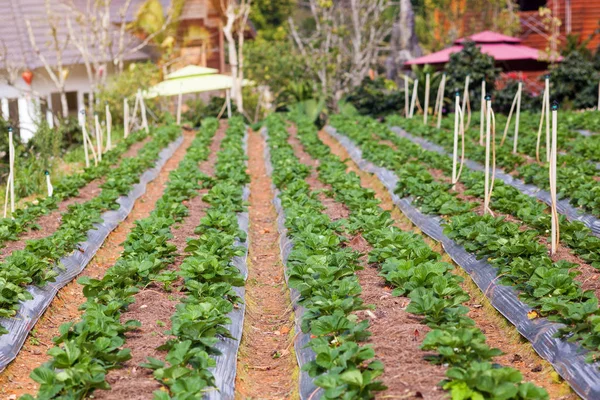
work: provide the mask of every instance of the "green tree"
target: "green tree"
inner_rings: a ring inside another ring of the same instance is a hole
[[[450,55],[450,62],[446,65],[447,81],[446,86],[448,94],[458,90],[462,93],[467,75],[470,75],[470,91],[471,101],[479,101],[481,96],[481,83],[485,78],[486,84],[486,93],[493,93],[495,86],[495,80],[501,69],[495,67],[495,61],[493,57],[482,53],[480,49],[476,46],[474,42],[465,42],[462,51]]]
[[[563,107],[585,108],[594,107],[597,103],[597,84],[599,77],[599,73],[594,67],[594,63],[588,59],[578,51],[573,51],[565,57],[562,62],[557,64],[550,72],[550,77],[552,84],[552,99],[556,99],[561,103]]]
[[[251,20],[260,35],[265,38],[272,38],[279,35],[286,22],[287,18],[291,15],[295,5],[295,0],[253,0],[251,7]]]

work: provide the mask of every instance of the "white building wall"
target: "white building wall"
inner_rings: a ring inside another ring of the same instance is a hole
[[[26,141],[34,134],[36,123],[41,118],[47,118],[47,115],[40,115],[39,102],[34,99],[47,98],[53,93],[57,93],[58,90],[43,67],[33,71],[34,77],[31,86],[28,86],[19,75],[14,87],[2,82],[0,85],[0,94],[2,115],[8,115],[8,99],[18,99],[19,111],[19,116],[22,139]],[[90,92],[90,86],[85,68],[83,64],[71,67],[65,86],[65,92],[78,92],[78,110],[82,107],[81,101],[83,94]],[[0,71],[0,75],[4,75],[4,71]]]

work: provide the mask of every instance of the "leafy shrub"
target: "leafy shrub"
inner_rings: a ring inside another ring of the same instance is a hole
[[[560,102],[562,107],[572,107],[577,109],[594,107],[597,103],[597,85],[599,74],[595,68],[593,62],[578,51],[572,51],[559,63],[555,67],[551,69],[550,74],[552,85],[552,98]]]
[[[382,78],[378,78],[373,80],[367,77],[363,81],[358,87],[354,88],[346,98],[346,101],[354,106],[360,114],[367,115],[379,116],[399,111],[404,108],[404,91],[394,90],[390,90],[386,80]]]
[[[465,42],[463,49],[459,52],[451,54],[449,63],[446,66],[447,80],[446,87],[448,93],[454,93],[456,90],[463,91],[466,77],[470,74],[470,94],[472,102],[480,101],[481,91],[481,81],[485,79],[486,83],[486,93],[492,93],[495,89],[495,82],[500,70],[495,67],[495,61],[493,57],[482,53],[480,49],[476,46],[474,42]]]

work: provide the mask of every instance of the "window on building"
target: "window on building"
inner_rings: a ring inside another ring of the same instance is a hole
[[[547,0],[519,0],[518,2],[520,11],[536,11],[541,7],[545,7],[547,4]]]

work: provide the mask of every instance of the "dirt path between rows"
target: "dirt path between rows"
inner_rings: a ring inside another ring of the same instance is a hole
[[[279,236],[276,223],[277,216],[272,201],[271,180],[266,171],[264,156],[265,141],[259,133],[250,131],[248,139],[249,171],[251,178],[249,204],[249,251],[248,264],[249,274],[246,286],[246,313],[240,349],[238,356],[236,387],[237,399],[288,399],[297,397],[297,366],[293,352],[293,321],[292,308],[287,287],[285,282],[278,244]]]
[[[171,329],[171,317],[174,313],[177,305],[184,294],[181,293],[183,281],[179,279],[166,290],[162,284],[150,284],[134,296],[135,301],[121,317],[121,323],[130,320],[137,320],[141,322],[141,327],[133,331],[126,333],[126,342],[124,347],[131,349],[132,358],[124,363],[122,368],[109,371],[106,378],[111,386],[111,391],[94,391],[94,398],[104,400],[141,400],[152,399],[154,390],[159,390],[162,386],[153,376],[153,371],[139,366],[147,361],[148,356],[163,360],[166,352],[155,350],[170,338],[165,332]],[[171,227],[173,237],[169,242],[177,246],[177,256],[175,262],[168,267],[169,270],[178,270],[185,257],[185,248],[187,244],[187,239],[197,236],[194,232],[209,205],[202,200],[208,189],[202,189],[197,196],[193,198],[185,204],[189,211],[189,215],[179,224]],[[225,136],[227,125],[223,119],[210,146],[210,157],[199,164],[199,169],[204,173],[210,176],[214,175],[214,166],[221,143]]]
[[[537,355],[529,343],[523,339],[513,326],[497,312],[465,272],[460,267],[455,265],[449,256],[445,253],[440,244],[424,236],[426,243],[433,249],[441,254],[444,261],[451,263],[456,267],[453,272],[464,277],[465,281],[463,288],[471,295],[471,300],[466,304],[470,309],[469,315],[486,336],[487,342],[491,347],[497,347],[505,353],[494,360],[500,364],[518,369],[522,373],[525,380],[545,388],[548,392],[551,399],[578,399],[567,384],[561,381],[558,375],[550,364]],[[363,187],[374,190],[382,208],[391,212],[396,225],[402,229],[422,234],[420,230],[409,221],[393,203],[390,194],[377,177],[360,170],[340,143],[321,130],[319,136],[323,142],[329,146],[334,154],[345,160],[348,167],[347,172],[353,171],[360,176]],[[410,387],[414,382],[404,377],[413,370],[414,366],[397,365],[397,378],[408,384],[408,390],[406,399],[417,398],[436,398],[426,396],[421,392]],[[393,347],[398,351],[404,350],[411,343],[401,342]],[[387,395],[401,395],[401,393],[388,391],[383,393],[377,398],[383,398]],[[426,332],[419,332],[417,342],[412,342],[420,345]],[[378,321],[371,317],[372,330],[375,336],[375,331]],[[383,325],[384,333],[390,335],[396,333],[384,331],[391,328]],[[409,303],[400,303],[395,307],[404,308]],[[394,366],[389,365],[383,360],[386,369]],[[375,346],[376,354],[380,353]],[[378,305],[374,300],[369,301]],[[386,295],[382,290],[382,296]]]
[[[7,241],[0,251],[0,262],[2,262],[14,251],[24,249],[28,240],[40,239],[48,236],[54,233],[60,227],[62,220],[62,214],[66,212],[69,206],[75,204],[82,204],[96,197],[103,190],[99,187],[104,183],[104,178],[99,178],[88,183],[83,187],[79,189],[78,195],[66,199],[60,202],[57,209],[39,218],[35,222],[41,229],[30,229],[24,232],[19,237],[18,241]],[[133,144],[122,156],[119,161],[113,167],[117,167],[123,159],[135,156],[145,143],[149,142],[149,137],[143,140]]]
[[[52,346],[52,338],[57,335],[59,326],[64,323],[73,321],[78,319],[82,313],[78,307],[86,301],[82,291],[82,286],[74,280],[62,288],[36,325],[16,359],[0,375],[0,395],[8,397],[12,395],[20,396],[27,393],[34,394],[40,386],[29,377],[31,371],[49,359],[46,352]],[[193,131],[184,131],[184,142],[163,167],[158,177],[147,185],[146,193],[137,200],[133,209],[126,220],[121,223],[108,237],[97,253],[80,276],[88,276],[99,279],[103,276],[105,271],[113,265],[119,257],[123,249],[122,245],[135,222],[148,216],[154,208],[156,201],[161,197],[170,173],[179,163],[183,158],[195,135]]]

